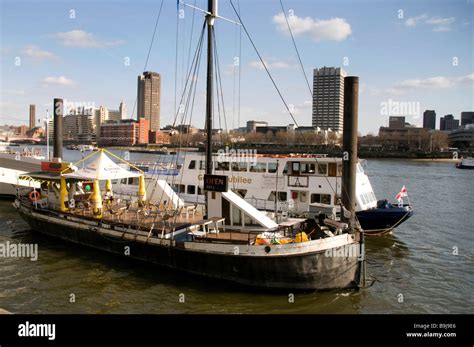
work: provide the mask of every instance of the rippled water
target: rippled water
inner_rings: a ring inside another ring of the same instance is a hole
[[[366,167],[378,198],[393,198],[403,184],[407,186],[410,199],[417,213],[390,236],[367,238],[368,275],[376,280],[370,288],[358,291],[295,294],[295,303],[289,303],[287,294],[268,294],[183,274],[63,242],[31,232],[11,206],[10,202],[0,201],[0,242],[39,243],[39,258],[37,262],[19,258],[0,258],[0,308],[17,313],[463,313],[472,312],[474,280],[474,240],[473,185],[474,171],[456,170],[452,164],[386,160],[369,160]],[[76,303],[70,303],[71,292],[76,296]],[[185,303],[180,303],[180,294],[184,294]],[[453,255],[454,246],[458,249],[458,255]]]

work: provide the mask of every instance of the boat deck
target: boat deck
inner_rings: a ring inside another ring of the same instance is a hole
[[[242,230],[225,224],[225,218],[219,217],[204,219],[203,212],[194,205],[184,206],[177,209],[164,209],[154,205],[141,207],[136,204],[129,205],[120,200],[116,202],[103,204],[102,218],[95,218],[90,204],[77,204],[81,207],[71,208],[66,212],[57,212],[57,208],[36,206],[36,210],[41,213],[59,215],[75,221],[79,219],[87,224],[100,226],[109,225],[107,228],[125,233],[131,233],[135,235],[141,235],[147,238],[170,239],[176,239],[182,241],[209,242],[241,244],[252,244],[256,238],[263,230],[258,228]],[[31,202],[24,196],[21,203],[31,207]],[[288,225],[292,225],[301,220],[296,219],[287,222]]]
[[[173,210],[157,210],[140,207],[132,207],[128,208],[124,205],[116,205],[112,207],[107,207],[104,203],[103,216],[100,221],[135,227],[137,226],[141,229],[148,230],[154,229],[162,231],[164,229],[166,233],[197,223],[203,219],[201,211],[190,211],[185,207],[181,209]],[[84,208],[80,209],[76,208],[68,211],[69,215],[76,215],[82,218],[86,217],[88,219],[95,220],[93,213],[91,208]]]
[[[187,228],[189,230],[185,233],[187,241],[208,242],[215,242],[243,244],[248,244],[254,241],[258,232],[252,231],[244,231],[232,229],[228,225],[224,225],[225,219],[216,217],[208,219],[203,219],[202,211],[194,211],[194,213],[185,213],[185,208],[177,211],[181,212],[170,212],[147,210],[144,208],[131,208],[120,212],[115,209],[104,210],[101,222],[136,230],[138,225],[139,233],[150,237],[167,238],[177,231]],[[74,209],[67,212],[67,215],[73,217],[75,216],[92,221],[99,221],[93,217],[92,209]]]

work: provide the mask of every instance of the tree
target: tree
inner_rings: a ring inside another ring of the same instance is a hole
[[[338,143],[339,145],[339,137],[336,132],[332,131],[330,131],[329,133],[328,131],[327,142],[328,140],[328,145],[330,148],[334,148]]]
[[[433,131],[431,134],[431,142],[432,150],[435,151],[439,151],[444,148],[447,148],[449,144],[448,137],[448,136],[445,132],[439,131]]]

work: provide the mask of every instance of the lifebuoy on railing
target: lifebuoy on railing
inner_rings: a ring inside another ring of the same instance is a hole
[[[28,196],[30,201],[32,202],[36,202],[40,199],[41,195],[39,191],[35,190],[34,190],[30,192]]]

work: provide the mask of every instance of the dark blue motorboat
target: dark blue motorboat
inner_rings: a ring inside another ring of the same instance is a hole
[[[397,205],[390,204],[387,200],[379,200],[377,203],[377,207],[361,211],[356,212],[357,217],[365,233],[370,235],[383,234],[389,232],[412,216],[413,214],[413,209],[409,204]]]

